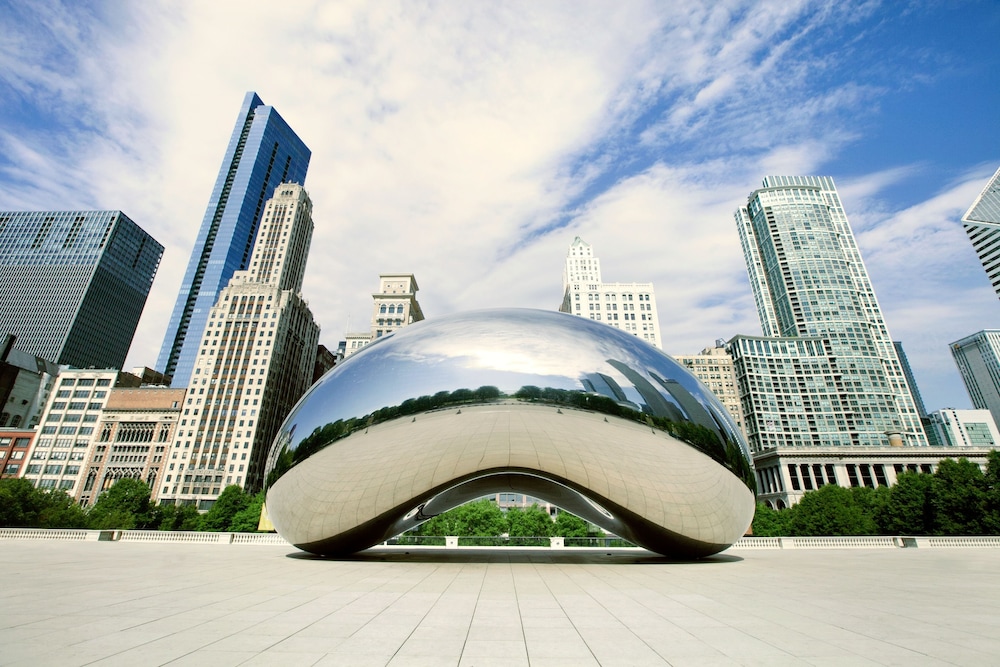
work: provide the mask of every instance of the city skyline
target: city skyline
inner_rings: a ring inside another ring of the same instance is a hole
[[[291,6],[279,16],[236,11],[230,4],[91,9],[42,3],[29,9],[0,2],[0,12],[18,37],[0,47],[0,93],[11,103],[0,123],[0,209],[120,208],[168,247],[126,366],[154,364],[231,124],[235,98],[256,89],[314,150],[308,186],[315,203],[316,233],[304,287],[329,347],[370,309],[370,275],[399,270],[421,274],[423,307],[438,316],[485,305],[551,308],[560,299],[560,273],[566,246],[577,234],[600,249],[602,261],[630,279],[655,283],[665,352],[686,355],[734,335],[760,333],[732,214],[768,173],[834,176],[894,340],[903,342],[929,410],[971,405],[947,348],[950,342],[995,325],[1000,307],[960,221],[1000,163],[999,131],[991,122],[1000,86],[991,85],[1000,57],[989,45],[1000,21],[1000,10],[987,3],[897,9],[895,5],[806,3],[777,6],[735,3],[679,10],[633,3],[612,13],[599,6],[374,8]],[[979,93],[972,104],[953,104],[971,84]],[[211,28],[223,22],[233,27],[224,34]]]

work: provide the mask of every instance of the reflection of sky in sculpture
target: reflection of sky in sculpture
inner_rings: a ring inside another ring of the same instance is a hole
[[[420,322],[371,344],[334,369],[311,388],[288,417],[278,437],[292,450],[315,429],[334,421],[362,417],[382,407],[401,405],[405,400],[452,390],[494,386],[507,395],[526,385],[583,392],[595,392],[657,416],[686,419],[710,428],[738,447],[749,460],[747,447],[728,414],[707,388],[672,358],[627,332],[580,317],[548,311],[521,309],[504,309],[464,313]],[[611,386],[615,384],[626,395],[625,403]]]

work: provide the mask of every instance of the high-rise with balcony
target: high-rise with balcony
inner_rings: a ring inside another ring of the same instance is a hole
[[[254,92],[248,92],[244,99],[196,241],[189,262],[157,361],[157,369],[172,377],[172,387],[186,387],[191,377],[209,315],[221,292],[236,271],[247,269],[265,202],[279,184],[289,182],[303,185],[312,153],[272,106],[265,105]]]
[[[207,325],[199,343],[192,374],[158,494],[161,502],[198,505],[200,509],[208,509],[225,486],[236,484],[254,492],[261,489],[267,453],[282,421],[312,382],[320,330],[300,292],[313,228],[311,199],[298,183],[281,184],[264,208],[257,240],[246,270],[236,272],[207,316]]]
[[[964,228],[996,294],[1000,297],[1000,169],[998,169],[962,219]]]
[[[927,444],[916,406],[833,180],[827,177],[795,176],[770,176],[735,214],[750,280],[764,337],[736,336],[727,346],[735,361],[748,438],[755,452],[772,447],[918,445]]]
[[[93,211],[0,212],[0,339],[9,334],[15,337],[13,349],[56,363],[77,367],[120,368],[128,352],[163,251],[163,246],[120,211]]]

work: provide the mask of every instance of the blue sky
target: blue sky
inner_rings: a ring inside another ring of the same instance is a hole
[[[152,365],[243,94],[252,89],[277,109],[314,152],[306,185],[313,199],[316,228],[304,291],[323,329],[321,341],[332,347],[348,329],[365,329],[379,271],[414,272],[427,316],[492,306],[558,307],[565,250],[577,234],[593,245],[607,280],[655,282],[665,351],[684,355],[739,333],[760,333],[732,215],[766,174],[821,174],[835,177],[893,337],[903,342],[929,409],[970,406],[946,345],[977,330],[1000,326],[1000,306],[962,230],[959,219],[1000,164],[1000,6],[995,2],[784,1],[779,3],[545,2],[281,2],[187,2],[0,3],[0,209],[120,208],[167,247],[127,364]]]

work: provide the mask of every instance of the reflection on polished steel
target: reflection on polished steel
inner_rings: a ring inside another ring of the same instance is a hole
[[[583,318],[549,311],[506,309],[465,313],[418,323],[373,343],[328,373],[308,391],[283,424],[269,454],[267,508],[278,533],[300,548],[320,554],[348,553],[367,548],[471,499],[502,491],[522,493],[546,500],[648,549],[671,556],[698,557],[722,551],[743,535],[753,516],[755,484],[747,446],[724,407],[694,376],[668,356],[627,332]]]

